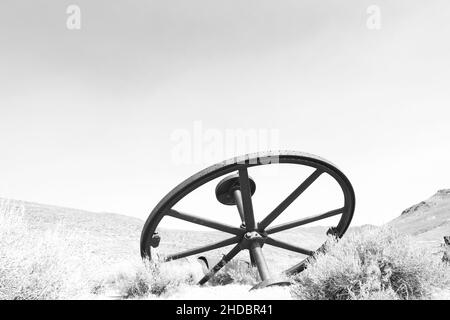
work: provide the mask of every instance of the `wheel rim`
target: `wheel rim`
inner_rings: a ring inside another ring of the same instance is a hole
[[[141,257],[151,259],[151,249],[155,231],[164,216],[170,216],[193,223],[209,227],[230,234],[231,237],[219,242],[168,256],[168,260],[173,260],[235,244],[236,246],[200,281],[200,285],[207,281],[242,250],[247,249],[251,252],[251,256],[257,255],[259,260],[264,259],[260,257],[260,248],[265,244],[284,249],[309,255],[306,259],[284,271],[287,275],[302,271],[309,260],[318,252],[323,251],[324,245],[315,251],[305,249],[274,239],[269,235],[334,216],[342,215],[336,227],[329,229],[337,238],[341,238],[348,228],[352,219],[355,207],[355,197],[352,185],[345,175],[332,163],[318,156],[299,152],[287,151],[280,151],[245,155],[227,160],[209,167],[188,178],[167,194],[157,205],[148,217],[141,234]],[[217,178],[237,172],[241,183],[242,201],[242,209],[245,214],[245,229],[231,226],[177,211],[173,207],[183,198],[201,186]],[[315,168],[315,171],[262,220],[258,222],[254,219],[248,174],[248,168],[276,163],[285,163],[301,165]],[[317,215],[274,226],[271,223],[323,174],[328,174],[338,183],[344,196],[344,205],[339,208]],[[262,280],[267,280],[267,272],[264,261],[257,264]],[[252,231],[258,233],[250,240],[243,239]],[[259,240],[258,235],[264,238]]]

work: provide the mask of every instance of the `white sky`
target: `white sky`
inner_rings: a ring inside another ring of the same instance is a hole
[[[160,199],[181,181],[208,165],[221,161],[222,157],[201,163],[178,165],[170,158],[175,145],[170,136],[177,130],[184,129],[192,132],[195,121],[200,121],[205,129],[227,130],[234,129],[279,130],[279,148],[310,152],[325,157],[338,165],[352,181],[358,199],[354,224],[387,222],[400,214],[403,209],[450,185],[450,89],[450,2],[445,0],[423,1],[331,1],[197,0],[123,1],[1,1],[0,12],[0,196],[90,210],[115,212],[145,218]],[[66,28],[66,9],[69,4],[79,4],[82,15],[82,30],[71,31]],[[374,4],[381,8],[382,28],[376,31],[366,28],[367,7]],[[267,191],[257,189],[264,198],[271,196]]]

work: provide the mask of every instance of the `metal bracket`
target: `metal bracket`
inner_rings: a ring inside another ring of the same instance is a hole
[[[326,233],[328,237],[330,234],[331,236],[338,237],[338,229],[335,227],[330,227]]]
[[[157,248],[159,246],[161,238],[159,234],[156,232],[155,232],[152,237],[150,244],[153,248]]]

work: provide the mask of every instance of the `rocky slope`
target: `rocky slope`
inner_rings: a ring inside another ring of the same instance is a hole
[[[410,235],[421,244],[435,246],[439,246],[443,241],[443,236],[450,236],[450,189],[444,189],[439,191],[428,199],[412,206],[404,211],[400,216],[387,224],[399,230],[402,233]]]

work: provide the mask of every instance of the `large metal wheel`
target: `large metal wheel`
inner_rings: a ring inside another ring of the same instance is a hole
[[[317,156],[299,152],[285,151],[251,154],[235,158],[216,164],[201,171],[186,180],[172,190],[158,203],[149,216],[142,231],[140,244],[142,257],[152,259],[151,247],[156,248],[159,244],[159,237],[156,232],[159,224],[164,216],[169,216],[224,232],[231,235],[225,240],[166,256],[164,260],[174,260],[233,245],[233,249],[229,252],[200,280],[199,284],[204,284],[210,279],[242,250],[249,250],[252,261],[258,269],[262,281],[259,287],[274,285],[286,284],[288,282],[275,280],[270,273],[261,249],[264,244],[303,254],[309,256],[283,272],[288,275],[302,271],[309,259],[313,257],[314,253],[323,249],[323,245],[315,251],[275,239],[270,235],[286,230],[301,226],[334,216],[340,215],[340,219],[336,226],[329,229],[328,232],[339,238],[345,233],[350,224],[355,208],[355,195],[351,184],[345,175],[330,162]],[[256,185],[247,172],[250,167],[269,165],[278,163],[287,163],[310,167],[314,169],[313,173],[294,190],[262,220],[257,223],[253,211],[252,196],[255,191]],[[344,203],[336,209],[290,222],[272,226],[272,222],[278,217],[308,188],[321,176],[325,174],[329,175],[338,183],[343,194]],[[227,175],[216,187],[216,199],[224,205],[236,205],[242,221],[241,226],[232,226],[182,212],[173,207],[183,198],[201,186],[215,179]]]

